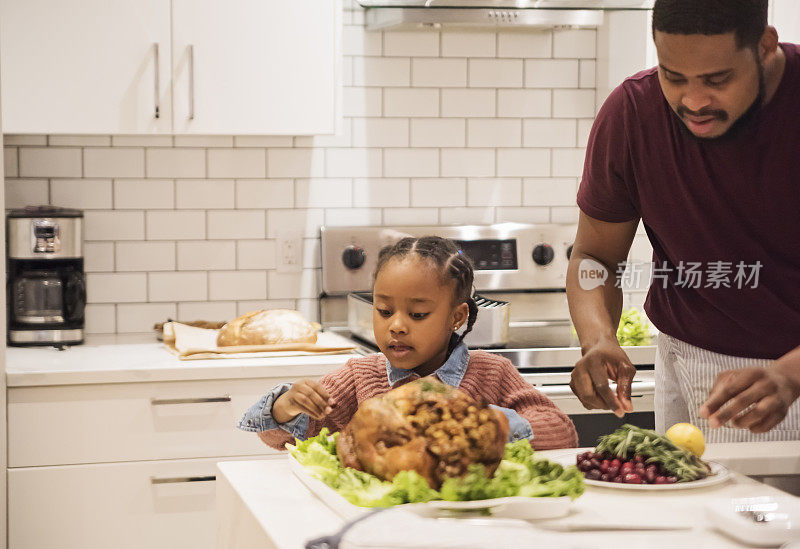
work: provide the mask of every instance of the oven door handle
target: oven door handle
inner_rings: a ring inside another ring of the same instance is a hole
[[[551,398],[570,397],[574,395],[569,385],[549,385],[545,386],[540,386],[536,387],[540,392]],[[655,381],[646,381],[638,382],[634,381],[632,385],[632,392],[631,397],[636,398],[653,395],[655,391]],[[610,385],[612,391],[616,391],[616,384],[612,383]]]

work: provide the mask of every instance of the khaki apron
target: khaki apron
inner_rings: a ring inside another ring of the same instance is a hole
[[[734,357],[705,350],[661,333],[658,338],[655,366],[655,421],[656,431],[663,433],[675,423],[686,422],[694,424],[701,429],[707,443],[785,440],[800,440],[800,399],[791,406],[785,419],[770,431],[762,434],[754,434],[747,430],[730,427],[711,429],[706,420],[699,417],[698,410],[705,401],[719,373],[726,370],[769,366],[773,360]]]

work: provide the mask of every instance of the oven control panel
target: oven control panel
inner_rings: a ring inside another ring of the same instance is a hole
[[[566,284],[566,268],[577,228],[576,224],[529,224],[506,223],[482,226],[347,227],[323,227],[321,231],[322,289],[325,294],[334,295],[357,291],[371,290],[372,276],[380,249],[406,236],[418,237],[433,234],[454,240],[463,252],[472,259],[476,269],[475,286],[480,291],[504,291],[542,289],[564,289]]]

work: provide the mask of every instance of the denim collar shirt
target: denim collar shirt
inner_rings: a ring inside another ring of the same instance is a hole
[[[288,432],[297,439],[305,439],[310,417],[303,413],[284,423],[278,423],[271,415],[272,406],[276,399],[291,388],[291,384],[285,383],[275,387],[247,411],[237,426],[242,430],[256,432],[279,428]],[[442,382],[452,387],[459,387],[469,365],[469,352],[465,343],[460,342],[455,347],[443,365],[433,373]],[[529,422],[518,414],[515,410],[490,404],[491,407],[500,411],[507,417],[509,424],[509,442],[524,439],[533,440],[533,433]],[[388,382],[392,388],[421,377],[413,371],[394,367],[386,358],[386,367]]]

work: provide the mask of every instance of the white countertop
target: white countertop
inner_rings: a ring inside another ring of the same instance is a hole
[[[353,354],[232,359],[181,360],[169,352],[161,342],[157,341],[154,334],[135,335],[104,335],[88,336],[85,344],[69,347],[62,351],[50,347],[9,347],[6,351],[6,378],[8,387],[109,383],[173,381],[270,377],[275,375],[304,377],[322,375],[346,362]]]
[[[336,532],[346,521],[310,492],[293,474],[285,457],[270,460],[218,463],[218,547],[228,549],[256,547],[302,548],[306,540]],[[609,515],[620,521],[640,521],[650,523],[654,520],[689,525],[692,530],[640,532],[595,532],[545,533],[563,538],[563,547],[590,548],[623,546],[674,549],[678,547],[702,547],[708,549],[737,548],[745,546],[711,529],[706,521],[703,506],[714,498],[723,498],[786,495],[775,488],[758,483],[735,472],[733,478],[726,483],[706,488],[665,492],[624,492],[619,490],[591,487],[573,504],[576,514],[596,517],[598,512],[605,516]],[[732,451],[738,454],[738,448],[731,445],[709,445],[709,454],[718,458],[735,459],[738,455],[727,455]],[[753,444],[749,455],[765,457],[772,449]],[[563,454],[564,450],[537,453],[544,457]]]

